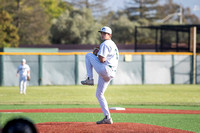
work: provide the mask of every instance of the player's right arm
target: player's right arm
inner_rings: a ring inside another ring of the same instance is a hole
[[[106,58],[102,57],[104,56],[98,55],[98,58],[102,64],[103,63],[106,61]]]

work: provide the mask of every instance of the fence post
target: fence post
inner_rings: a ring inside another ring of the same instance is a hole
[[[196,84],[196,31],[197,33],[196,27],[191,27],[190,30],[190,37],[191,37],[190,41],[190,45],[192,48],[191,49],[193,52],[193,84]]]
[[[145,59],[144,55],[141,55],[142,59],[141,65],[142,69],[142,78],[141,76],[142,80],[142,84],[146,83],[145,82]]]
[[[75,55],[75,84],[78,85],[79,79],[79,55]]]
[[[42,63],[43,63],[42,59],[42,55],[39,55],[39,85],[42,85],[42,75],[43,77],[42,72],[43,74],[42,68],[43,70]]]
[[[137,32],[138,34],[137,30],[137,26],[135,26],[135,31],[134,35],[135,41],[135,52],[137,52]]]
[[[172,59],[172,63],[171,72],[171,84],[174,84],[175,82],[175,74],[174,69],[175,65],[174,60],[174,55],[171,55]]]
[[[3,55],[0,55],[0,86],[3,86],[4,72],[3,74],[4,70],[4,65],[3,61],[4,63],[3,59]]]

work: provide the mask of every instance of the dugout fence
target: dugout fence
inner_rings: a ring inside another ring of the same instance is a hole
[[[18,79],[16,75],[17,68],[20,63],[22,58],[25,58],[31,69],[31,80],[28,84],[32,86],[45,85],[80,85],[80,81],[86,78],[85,59],[85,52],[58,53],[22,53],[18,52],[14,53],[8,52],[0,52],[0,86],[18,86]],[[120,55],[118,70],[115,79],[110,84],[117,85],[147,84],[193,84],[193,58],[192,53],[188,52],[178,52],[139,52],[135,53],[121,52]],[[200,82],[200,54],[197,54],[196,57],[196,83],[199,84]],[[95,84],[97,84],[97,75],[95,71],[94,74]]]
[[[191,44],[192,38],[192,34],[191,32],[194,27],[196,28],[196,37],[197,35],[196,42],[196,51],[199,52],[200,50],[200,38],[197,36],[200,36],[200,25],[153,25],[149,26],[136,26],[135,28],[135,32],[134,36],[135,44],[134,43],[135,48],[134,48],[136,52],[144,50],[146,47],[150,47],[152,51],[159,52],[191,52],[193,51],[193,47]]]

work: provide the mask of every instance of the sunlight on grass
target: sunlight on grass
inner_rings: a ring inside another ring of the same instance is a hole
[[[190,105],[200,105],[200,86],[196,85],[117,85],[112,85],[108,87],[105,93],[105,96],[109,104],[122,105],[120,104],[133,105]],[[0,100],[1,98],[0,104],[98,104],[96,97],[96,86],[29,86],[27,90],[27,95],[23,95],[19,94],[18,87],[0,87]]]

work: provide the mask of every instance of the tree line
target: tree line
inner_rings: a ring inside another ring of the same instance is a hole
[[[180,24],[180,17],[182,20],[182,24],[199,24],[200,22],[199,18],[193,14],[191,12],[189,8],[182,8],[171,0],[167,0],[165,4],[160,5],[158,0],[130,0],[126,3],[126,7],[122,10],[116,11],[109,11],[107,7],[105,6],[106,0],[32,0],[0,0],[0,47],[18,47],[19,44],[28,45],[42,45],[61,44],[65,45],[70,44],[76,45],[93,44],[100,44],[100,38],[97,32],[102,26],[106,25],[111,27],[113,31],[113,40],[118,44],[130,44],[134,43],[134,34],[135,26],[159,25],[164,24]],[[148,39],[151,35],[150,31],[144,32],[139,31],[142,36],[139,41],[142,43],[151,43],[152,39]],[[161,23],[161,20],[170,14],[179,13],[181,8],[181,15],[180,13]]]

